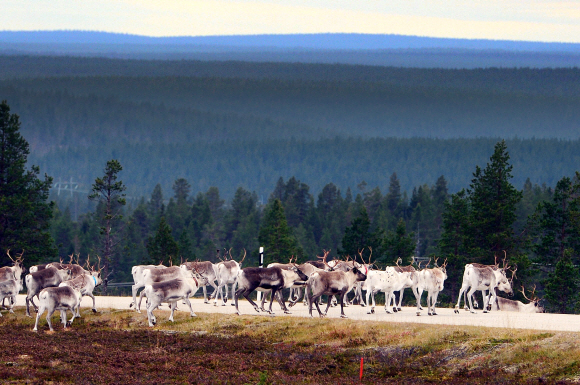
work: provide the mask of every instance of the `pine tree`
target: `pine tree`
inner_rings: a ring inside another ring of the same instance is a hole
[[[580,224],[577,220],[580,213],[580,199],[578,198],[579,186],[573,184],[570,178],[564,176],[557,184],[555,188],[552,200],[540,203],[537,209],[538,217],[537,232],[538,242],[533,248],[538,257],[538,262],[546,264],[550,264],[564,257],[564,253],[566,250],[570,253],[573,260],[578,258],[580,254]]]
[[[578,291],[580,287],[579,282],[580,276],[577,268],[573,264],[571,258],[572,251],[567,249],[557,263],[554,272],[550,274],[545,284],[545,298],[548,302],[550,310],[560,313],[577,313],[579,297]]]
[[[147,244],[147,249],[151,262],[155,264],[161,263],[166,264],[175,264],[179,262],[177,258],[179,254],[179,247],[172,235],[172,230],[166,221],[164,217],[162,217],[159,224],[157,231],[153,237],[149,237]]]
[[[259,233],[259,238],[260,246],[263,246],[265,250],[265,265],[274,262],[286,262],[292,255],[301,257],[302,253],[292,232],[287,223],[282,202],[278,199],[273,200],[266,209],[262,226]]]
[[[456,296],[459,291],[463,275],[463,267],[471,256],[469,246],[470,243],[469,238],[470,218],[469,211],[469,200],[465,190],[461,190],[456,194],[451,194],[451,200],[445,203],[445,209],[442,215],[443,227],[443,231],[438,242],[439,251],[442,255],[448,261],[446,287],[451,295],[452,302],[456,301]]]
[[[1,101],[0,106],[0,262],[2,266],[11,264],[4,251],[11,248],[13,253],[24,252],[26,264],[33,264],[42,260],[54,260],[58,254],[52,238],[48,231],[54,203],[47,203],[52,178],[45,174],[44,181],[38,178],[39,170],[38,166],[31,166],[29,170],[26,169],[27,158],[30,153],[28,142],[20,135],[20,123],[18,115],[10,113],[10,108],[6,101]]]
[[[416,245],[414,237],[414,233],[406,234],[406,226],[404,221],[401,217],[399,220],[395,231],[390,231],[384,239],[382,255],[376,262],[385,263],[391,265],[398,263],[402,265],[407,265],[411,264],[411,258],[413,255]]]
[[[359,251],[368,247],[370,247],[374,250],[379,250],[381,245],[382,231],[371,232],[371,222],[366,209],[363,205],[358,217],[353,220],[351,226],[346,228],[342,242],[341,248],[338,253],[341,255],[346,256],[356,257]],[[380,260],[378,262],[384,262],[386,261]]]
[[[516,206],[522,197],[522,193],[516,189],[510,182],[512,176],[511,172],[513,167],[509,163],[509,156],[505,142],[502,140],[495,145],[494,152],[485,168],[476,167],[469,191],[470,209],[470,219],[469,238],[471,251],[479,262],[486,264],[494,264],[494,255],[499,255],[506,251],[508,255],[516,253],[516,241],[513,230],[513,225],[516,219]]]
[[[401,199],[401,189],[399,180],[398,180],[396,172],[391,175],[389,185],[389,189],[388,193],[385,198],[386,200],[386,205],[389,211],[393,217],[397,217],[399,214],[399,206]]]
[[[152,218],[155,218],[161,213],[163,205],[163,194],[162,189],[160,184],[157,184],[152,192],[150,200],[148,204],[149,212]]]
[[[97,177],[93,186],[88,199],[98,201],[102,206],[102,212],[98,219],[100,223],[100,228],[102,239],[102,251],[101,255],[104,263],[103,270],[103,276],[108,277],[111,264],[119,241],[117,236],[118,230],[113,229],[119,226],[122,218],[121,209],[127,203],[124,197],[126,188],[122,181],[118,180],[118,173],[122,170],[122,166],[118,161],[113,159],[107,162],[103,177]]]

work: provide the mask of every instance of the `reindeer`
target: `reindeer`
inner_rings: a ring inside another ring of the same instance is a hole
[[[435,308],[439,292],[443,290],[444,286],[444,282],[447,278],[446,270],[447,262],[446,260],[440,268],[437,264],[437,259],[435,259],[435,267],[431,269],[426,268],[419,272],[419,282],[417,288],[419,300],[417,304],[417,316],[420,316],[420,299],[424,290],[427,290],[428,294],[427,298],[428,316],[437,315]]]
[[[402,287],[412,284],[410,276],[411,276],[411,272],[399,272],[393,267],[387,267],[385,271],[375,271],[371,274],[369,273],[365,282],[366,290],[366,299],[369,304],[369,297],[372,296],[372,305],[367,314],[374,314],[375,302],[375,294],[380,291],[385,293],[385,311],[390,314],[393,314],[389,309],[391,302],[394,302],[394,292],[401,290]],[[393,306],[393,312],[398,312],[396,306]]]
[[[323,256],[317,256],[318,260],[316,261],[308,261],[298,266],[301,271],[309,277],[314,273],[320,271],[332,271],[332,268],[327,264],[326,260],[331,250],[323,250]],[[289,306],[292,307],[300,300],[302,291],[299,287],[298,290],[298,296],[289,302]],[[307,288],[308,287],[304,286],[304,299],[303,304],[308,307],[308,301]],[[319,298],[319,302],[322,303],[322,298]]]
[[[27,288],[26,305],[26,316],[30,317],[29,305],[30,301],[37,312],[39,308],[34,304],[33,297],[41,292],[44,288],[57,286],[62,282],[71,278],[72,274],[70,269],[59,270],[55,267],[47,267],[49,268],[32,273],[26,275],[25,280]]]
[[[11,304],[9,308],[8,308],[10,313],[14,313],[13,308],[16,301],[16,297],[19,292],[23,289],[23,279],[15,279],[14,276],[11,279],[0,281],[0,297],[3,303],[5,298],[9,298]],[[1,312],[0,317],[2,317]]]
[[[67,325],[71,325],[75,317],[75,309],[79,307],[82,296],[81,292],[69,286],[62,287],[49,287],[42,290],[39,295],[39,310],[36,317],[35,325],[33,331],[38,332],[38,321],[46,309],[47,313],[46,319],[51,332],[54,331],[50,318],[56,310],[60,310],[61,320],[65,329],[66,329]],[[70,310],[72,314],[72,318],[67,323],[66,314],[66,310]]]
[[[399,298],[397,306],[397,311],[402,311],[402,303],[404,292],[406,288],[411,288],[416,300],[419,304],[420,310],[423,310],[420,304],[420,299],[418,291],[419,279],[419,272],[412,265],[404,266],[400,266],[399,263],[400,259],[398,259],[394,268],[397,272],[410,272],[410,281],[407,281],[405,285],[399,292]],[[420,269],[420,264],[418,265],[419,269]]]
[[[68,264],[64,264],[61,258],[60,263],[55,262],[47,264],[45,268],[54,267],[60,270],[67,269],[71,271],[71,278],[75,278],[83,275],[88,273],[83,267],[79,265],[79,255],[74,261],[75,262],[73,265],[73,256],[71,253],[70,259]]]
[[[22,273],[26,271],[23,265],[23,255],[24,251],[14,259],[10,254],[10,249],[8,249],[7,254],[10,259],[13,263],[13,266],[9,266],[0,268],[0,281],[6,281],[14,279],[14,280],[19,281],[21,280]],[[4,298],[2,301],[2,307],[5,308],[4,303]],[[12,307],[9,308],[12,309]]]
[[[217,286],[215,282],[217,278],[217,265],[209,261],[202,261],[188,262],[186,261],[180,265],[181,268],[187,270],[194,271],[207,280],[207,284],[202,286],[203,290],[204,298],[204,303],[208,304],[217,294]],[[213,286],[213,292],[210,296],[208,301],[207,292],[207,285]]]
[[[172,323],[174,320],[173,316],[176,308],[176,304],[178,300],[183,299],[189,307],[191,317],[197,316],[193,311],[189,298],[193,296],[201,285],[207,284],[207,280],[191,271],[187,271],[182,278],[178,278],[146,285],[141,294],[141,299],[143,295],[147,295],[147,313],[149,325],[152,328],[157,322],[153,312],[160,304],[165,302],[170,304],[171,312],[169,319]]]
[[[231,251],[225,254],[223,259],[220,258],[221,262],[217,263],[217,280],[218,282],[217,293],[215,297],[214,306],[217,306],[218,296],[221,296],[222,302],[222,306],[226,306],[228,298],[228,285],[232,284],[232,296],[234,293],[234,289],[238,275],[240,271],[242,263],[246,256],[246,251],[244,248],[244,255],[240,262],[235,261],[231,255]],[[230,255],[230,260],[226,259],[228,254]],[[225,289],[225,299],[222,289]],[[236,306],[233,302],[231,306]]]
[[[330,306],[331,301],[329,297],[325,313],[321,313],[318,300],[322,295],[339,295],[341,307],[341,318],[348,318],[344,313],[344,302],[346,293],[351,290],[356,282],[366,280],[367,276],[359,270],[358,266],[354,266],[353,268],[346,271],[324,271],[316,272],[307,280],[307,285],[310,290],[309,303],[309,313],[312,318],[312,305],[314,301],[321,318],[325,316]]]
[[[13,262],[13,266],[8,266],[0,268],[0,281],[8,280],[13,278],[17,280],[21,280],[21,276],[25,271],[23,264],[23,255],[24,251],[14,259],[10,254],[10,249],[8,249],[7,254],[10,259]]]
[[[531,299],[526,296],[523,284],[520,291],[522,293],[525,299],[529,301],[529,303],[525,304],[520,301],[511,300],[504,298],[500,297],[496,297],[496,302],[494,302],[492,307],[494,310],[505,311],[510,311],[526,313],[544,313],[544,308],[538,303],[542,300],[535,296],[535,291],[536,287],[534,285],[531,295]]]
[[[177,279],[187,279],[192,272],[187,271],[177,266],[171,266],[164,269],[144,269],[142,275],[141,282],[144,286],[151,285],[155,283]],[[142,291],[140,297],[139,302],[136,309],[137,313],[141,313],[140,308],[142,299],[145,293],[146,292]]]
[[[166,269],[166,266],[159,264],[161,265],[143,265],[133,266],[131,271],[134,281],[134,285],[132,285],[132,296],[133,300],[129,307],[137,307],[136,298],[137,293],[139,289],[144,287],[146,285],[143,281],[143,271],[150,269]]]
[[[371,263],[372,253],[372,247],[369,246],[370,254],[367,262],[365,263],[363,255],[364,248],[358,252],[359,256],[363,263],[363,265],[366,269],[367,281],[361,282],[357,282],[354,288],[355,290],[355,296],[351,304],[358,300],[358,303],[363,307],[367,307],[362,293],[363,290],[366,290],[365,285],[372,274],[375,271],[376,267],[375,265]]]
[[[86,262],[87,268],[90,272],[60,283],[59,287],[68,286],[72,287],[72,288],[81,292],[81,297],[88,296],[92,298],[93,302],[92,312],[97,313],[95,297],[93,294],[94,287],[101,285],[103,282],[101,275],[102,268],[100,266],[100,257],[99,260],[98,266],[95,270],[95,266],[91,266],[88,258]],[[76,310],[76,317],[80,318],[80,301],[79,306]]]
[[[276,267],[280,267],[283,271],[285,285],[275,293],[277,296],[282,297],[282,289],[290,289],[289,302],[298,297],[299,296],[293,297],[293,289],[298,291],[303,288],[308,277],[308,275],[303,273],[299,266],[295,263],[293,263],[294,257],[291,257],[289,264],[273,263],[269,264],[267,268]],[[264,292],[260,306],[261,312],[267,312],[264,308],[267,293],[271,293],[271,289],[265,289],[258,287],[256,290]],[[289,310],[284,306],[284,313],[291,314]],[[282,299],[278,297],[278,301],[284,303]],[[301,275],[295,270],[297,269],[300,271]]]
[[[458,297],[458,301],[455,307],[454,313],[459,313],[460,302],[463,294],[469,301],[469,309],[471,313],[476,313],[473,306],[473,294],[478,290],[482,291],[484,303],[484,308],[483,312],[486,313],[491,309],[490,305],[496,301],[497,296],[496,289],[506,292],[509,295],[513,295],[511,281],[507,279],[506,272],[509,268],[504,259],[504,266],[500,269],[498,264],[494,265],[468,264],[465,266],[462,284]],[[512,281],[515,276],[517,268],[512,271]],[[464,293],[470,288],[466,295]],[[489,296],[486,294],[489,290]]]
[[[279,301],[280,305],[285,312],[288,311],[284,303],[284,299],[281,295],[276,298],[277,291],[281,290],[285,287],[291,287],[295,282],[300,280],[304,281],[309,278],[295,266],[290,267],[288,271],[276,266],[267,268],[251,267],[242,269],[237,279],[238,287],[235,292],[234,299],[237,315],[241,314],[238,307],[238,300],[241,295],[245,297],[255,309],[258,313],[260,311],[256,303],[253,302],[249,296],[253,291],[259,288],[271,290],[271,298],[268,313],[274,315],[272,308],[274,297]]]

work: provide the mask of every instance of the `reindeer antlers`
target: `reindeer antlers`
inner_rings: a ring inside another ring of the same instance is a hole
[[[246,249],[244,249],[244,255],[242,259],[239,263],[240,264],[243,262],[247,254]],[[230,250],[231,252],[231,249]]]
[[[538,297],[535,296],[536,285],[534,285],[531,295],[532,298],[531,299],[527,297],[525,293],[525,289],[523,285],[522,284],[520,292],[523,294],[524,298],[530,302],[535,302],[539,300]]]
[[[326,261],[328,254],[329,256],[330,250],[326,251],[328,250],[323,249],[323,257],[316,256],[318,257],[316,258],[322,259],[322,261],[328,268],[332,270],[332,269],[328,264]]]

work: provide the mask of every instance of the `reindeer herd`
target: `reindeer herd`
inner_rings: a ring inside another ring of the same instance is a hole
[[[417,317],[422,313],[421,299],[423,292],[427,291],[427,315],[437,315],[435,305],[447,279],[446,260],[441,266],[436,259],[432,267],[390,266],[381,271],[371,262],[372,252],[371,248],[367,262],[363,257],[363,251],[359,251],[360,264],[353,258],[327,260],[330,250],[313,260],[298,265],[291,257],[289,263],[273,263],[264,268],[242,266],[246,251],[238,263],[227,249],[222,256],[218,249],[218,264],[207,261],[184,262],[179,266],[147,265],[134,266],[131,271],[133,278],[131,307],[140,313],[142,299],[146,296],[146,308],[149,327],[153,327],[157,321],[153,311],[166,302],[171,310],[170,322],[180,300],[188,306],[191,317],[196,316],[189,299],[202,287],[205,303],[226,306],[228,299],[228,286],[231,286],[232,305],[240,316],[238,301],[242,295],[256,310],[274,315],[272,307],[275,299],[286,314],[302,297],[311,317],[315,306],[320,317],[325,317],[330,307],[340,305],[342,318],[347,318],[344,308],[355,303],[369,307],[368,315],[375,313],[375,295],[380,292],[385,294],[385,313],[400,312],[404,290],[410,288],[415,297]],[[93,298],[92,311],[96,313],[94,289],[108,279],[101,277],[100,258],[98,266],[90,265],[88,258],[83,267],[71,257],[70,263],[54,263],[32,266],[24,280],[27,289],[26,302],[26,315],[30,317],[30,303],[37,313],[34,331],[38,330],[39,317],[47,310],[46,319],[51,332],[53,328],[50,318],[55,311],[59,311],[64,329],[80,316],[80,305],[83,295]],[[472,263],[465,266],[462,284],[454,311],[459,314],[460,302],[463,297],[465,309],[474,314],[478,304],[474,297],[476,291],[482,291],[483,312],[499,311],[544,312],[535,295],[528,299],[522,286],[522,293],[530,303],[526,304],[497,296],[497,290],[513,296],[512,282],[516,271],[507,264],[505,255],[502,264],[486,265]],[[8,250],[7,254],[14,264],[0,269],[0,295],[3,307],[12,313],[17,294],[23,289],[23,254],[13,258]],[[260,306],[250,296],[255,290],[263,293]],[[290,291],[287,307],[282,293],[286,288]],[[321,311],[322,296],[327,296],[326,309]],[[265,309],[265,300],[270,294],[269,307]],[[71,310],[72,318],[67,320],[66,310]],[[211,286],[213,291],[208,297],[207,286]],[[349,292],[354,292],[354,298],[349,300]],[[40,303],[37,307],[34,301],[35,295]],[[139,289],[143,290],[136,301]],[[398,302],[394,295],[399,292]],[[6,298],[10,303],[5,306]]]

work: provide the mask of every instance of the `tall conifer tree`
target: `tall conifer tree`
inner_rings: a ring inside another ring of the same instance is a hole
[[[30,152],[28,142],[20,135],[20,123],[18,115],[10,113],[10,108],[5,100],[0,105],[0,264],[5,265],[11,263],[5,253],[7,249],[12,249],[13,253],[25,251],[25,260],[27,264],[44,260],[49,260],[57,257],[57,251],[53,240],[48,231],[50,221],[52,214],[53,203],[47,203],[52,178],[45,174],[44,180],[38,179],[39,167],[33,166],[27,171],[26,166],[27,158]]]

